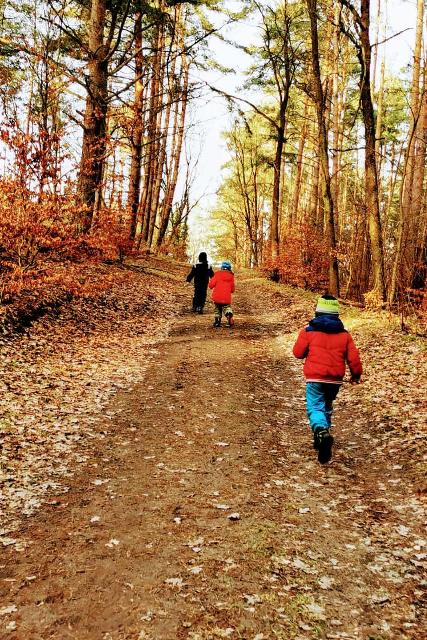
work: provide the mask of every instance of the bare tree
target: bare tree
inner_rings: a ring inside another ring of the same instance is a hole
[[[319,57],[319,52],[317,18],[317,0],[307,0],[307,5],[310,18],[311,48],[311,62],[313,82],[313,96],[316,107],[317,118],[319,137],[319,142],[320,164],[324,181],[324,197],[327,208],[327,233],[329,249],[329,288],[332,294],[339,295],[339,283],[338,262],[336,252],[335,225],[334,203],[331,188],[331,179],[329,167],[329,153],[327,132],[325,114],[326,106],[321,77]]]
[[[108,82],[110,61],[118,46],[126,19],[130,9],[131,0],[115,3],[109,3],[105,0],[91,0],[87,28],[88,36],[87,43],[81,43],[87,54],[87,72],[85,79],[87,92],[83,126],[83,135],[78,186],[78,193],[83,209],[83,221],[82,226],[84,230],[89,230],[96,210],[100,203],[102,179],[107,147],[107,114],[109,99]],[[109,14],[109,26],[107,19]]]
[[[348,11],[351,18],[353,29],[346,25],[341,16],[340,23],[343,31],[350,39],[355,47],[360,66],[360,103],[365,135],[365,183],[368,224],[373,271],[373,290],[379,301],[384,302],[386,298],[386,290],[384,270],[384,254],[378,191],[378,175],[375,148],[375,122],[371,88],[371,47],[369,31],[370,25],[370,0],[360,0],[360,11],[348,0],[339,0]]]

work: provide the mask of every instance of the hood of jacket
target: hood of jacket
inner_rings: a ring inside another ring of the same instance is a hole
[[[330,334],[341,333],[346,331],[342,322],[337,315],[327,314],[317,316],[310,321],[306,331],[318,331]]]

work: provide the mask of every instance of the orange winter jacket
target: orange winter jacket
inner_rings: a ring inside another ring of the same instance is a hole
[[[349,367],[353,378],[360,378],[362,371],[362,367],[358,351],[350,334],[346,332],[340,318],[325,314],[311,320],[308,326],[300,332],[292,351],[296,358],[305,359],[304,374],[307,381],[341,383],[345,374],[346,362]]]
[[[213,302],[220,304],[231,304],[231,294],[235,292],[234,274],[230,271],[226,270],[222,270],[216,272],[209,282],[209,288],[213,289],[212,296]]]

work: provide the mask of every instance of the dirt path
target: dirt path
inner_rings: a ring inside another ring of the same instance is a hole
[[[300,365],[288,355],[293,336],[287,335],[283,315],[256,308],[253,287],[242,283],[235,301],[237,323],[234,329],[212,329],[210,316],[179,315],[167,340],[159,343],[144,382],[130,392],[121,392],[114,400],[116,416],[105,425],[105,439],[97,444],[88,472],[74,478],[71,490],[31,519],[23,535],[29,545],[22,554],[7,548],[1,562],[0,636],[12,640],[157,640],[225,638],[303,640],[322,638],[377,640],[426,638],[427,627],[422,598],[425,591],[425,512],[407,476],[407,462],[387,449],[387,434],[377,433],[357,415],[358,395],[345,388],[337,404],[334,459],[329,466],[318,465],[306,425]]]

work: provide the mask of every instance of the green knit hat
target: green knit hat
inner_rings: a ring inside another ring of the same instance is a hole
[[[339,303],[337,299],[331,296],[327,298],[325,297],[320,297],[317,302],[316,313],[334,314],[338,315],[340,311],[339,307]]]

